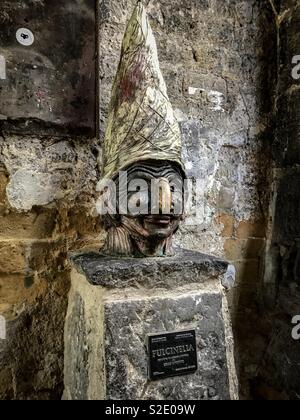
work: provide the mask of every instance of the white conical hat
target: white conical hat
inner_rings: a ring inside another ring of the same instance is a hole
[[[166,160],[175,162],[183,169],[181,158],[181,136],[180,129],[167,93],[166,85],[160,70],[156,43],[149,22],[146,11],[141,1],[139,1],[128,24],[122,46],[121,58],[113,87],[107,128],[104,143],[103,177],[107,179],[113,179],[120,170],[124,170],[133,163],[148,160]]]

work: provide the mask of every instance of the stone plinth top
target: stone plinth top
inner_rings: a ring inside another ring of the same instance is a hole
[[[82,272],[91,284],[101,286],[108,288],[145,287],[149,288],[158,287],[168,288],[195,283],[204,283],[219,279],[222,281],[228,271],[229,263],[223,260],[196,252],[187,250],[177,249],[175,256],[164,258],[121,258],[104,256],[98,253],[90,253],[73,256],[72,261],[78,271]]]

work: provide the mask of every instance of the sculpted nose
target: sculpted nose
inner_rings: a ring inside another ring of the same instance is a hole
[[[170,186],[168,180],[164,178],[160,178],[159,181],[159,210],[160,214],[170,214],[171,210],[172,199],[172,195]]]

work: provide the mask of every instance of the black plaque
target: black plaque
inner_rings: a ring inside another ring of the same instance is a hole
[[[195,330],[191,330],[187,331],[183,331],[168,333],[153,335],[148,336],[149,368],[149,376],[151,380],[157,380],[177,376],[191,374],[196,372],[198,367],[197,358],[196,333]]]

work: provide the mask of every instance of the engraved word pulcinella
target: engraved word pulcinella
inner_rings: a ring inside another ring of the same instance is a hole
[[[152,356],[155,357],[162,357],[176,355],[193,352],[195,351],[195,348],[190,344],[186,345],[182,345],[174,347],[163,348],[157,349],[152,351]]]

